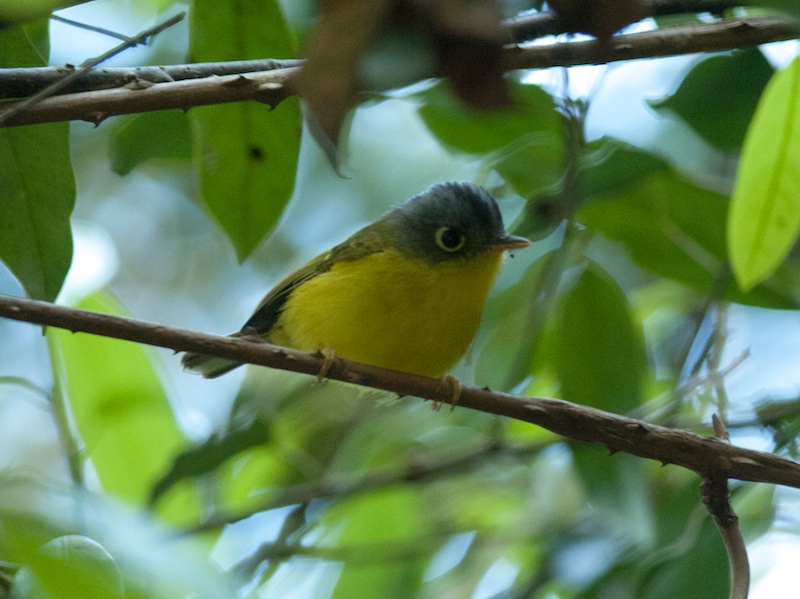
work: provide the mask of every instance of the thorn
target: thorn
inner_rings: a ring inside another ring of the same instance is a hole
[[[712,424],[714,432],[715,437],[720,439],[729,443],[730,441],[730,435],[724,423],[720,417],[715,413],[712,416]]]

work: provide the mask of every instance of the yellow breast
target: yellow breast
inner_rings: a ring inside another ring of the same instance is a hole
[[[308,351],[330,348],[350,360],[430,376],[442,376],[465,354],[479,326],[484,303],[502,262],[502,252],[490,251],[470,259],[445,261],[435,264],[407,258],[397,250],[388,250],[353,261],[339,263],[329,270],[304,283],[292,293],[268,338],[274,343]]]

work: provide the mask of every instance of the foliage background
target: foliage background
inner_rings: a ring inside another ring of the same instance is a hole
[[[97,128],[81,123],[1,131],[5,152],[31,143],[57,155],[29,154],[10,183],[31,192],[34,206],[56,193],[70,210],[70,161],[77,189],[71,219],[76,254],[59,302],[200,330],[235,331],[274,281],[407,197],[439,179],[475,180],[494,191],[514,232],[538,238],[536,247],[509,260],[490,301],[479,338],[455,374],[467,382],[523,393],[559,397],[707,434],[712,411],[725,416],[736,444],[795,455],[798,380],[797,259],[793,252],[767,280],[744,294],[733,282],[727,262],[727,212],[743,137],[773,67],[790,63],[795,44],[772,48],[718,56],[674,58],[605,67],[517,74],[518,111],[490,116],[468,113],[436,82],[364,99],[349,125],[342,179],[305,131],[300,137],[297,100],[288,100],[272,112],[261,106],[225,106],[111,119]],[[200,596],[383,597],[727,597],[727,564],[718,534],[701,504],[695,475],[557,438],[533,426],[460,409],[435,413],[413,397],[399,400],[279,372],[249,370],[209,382],[186,375],[170,352],[0,321],[0,573],[19,592],[35,576],[53,597],[116,595],[149,597]],[[114,61],[132,65],[287,55],[303,45],[315,7],[302,2],[283,3],[288,28],[268,0],[219,3],[195,1],[188,21]],[[797,545],[797,492],[760,485],[734,484],[734,501],[750,546]],[[134,33],[185,6],[168,2],[98,0],[60,14]],[[50,63],[78,63],[116,43],[100,35],[50,23]],[[0,31],[3,61],[47,44],[44,22]],[[14,253],[4,253],[0,292],[23,295]],[[583,115],[581,105],[557,100],[567,90],[571,98],[588,99],[583,144],[561,114]],[[200,531],[203,521],[229,514],[253,514],[236,524]],[[39,546],[68,533],[66,562]],[[243,158],[256,143],[268,153],[266,168]],[[63,269],[67,242],[45,234],[42,243],[54,243]],[[71,420],[53,411],[62,399],[71,408]],[[178,540],[168,532],[173,525],[194,530]],[[256,229],[279,221],[263,243]],[[256,25],[241,14],[272,14]],[[54,296],[58,287],[43,285],[36,296]]]

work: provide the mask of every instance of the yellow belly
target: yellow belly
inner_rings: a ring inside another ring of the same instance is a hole
[[[479,326],[484,303],[502,262],[502,252],[487,252],[469,260],[452,260],[433,265],[421,260],[409,260],[393,249],[350,262],[344,262],[302,284],[289,298],[282,314],[268,335],[273,343],[308,351],[330,348],[350,360],[408,372],[437,377],[446,373],[466,352]]]

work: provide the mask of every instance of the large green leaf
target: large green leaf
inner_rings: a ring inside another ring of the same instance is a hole
[[[630,308],[622,291],[609,275],[593,264],[589,264],[563,298],[558,317],[557,332],[558,342],[556,361],[564,399],[618,413],[627,413],[641,403],[641,381],[645,364],[643,343],[640,331],[635,328]]]
[[[39,18],[46,17],[51,11],[87,2],[90,0],[4,0],[0,5],[0,27],[9,23],[17,23],[29,21]]]
[[[652,548],[655,541],[656,526],[651,497],[652,492],[648,472],[648,464],[640,458],[626,454],[611,455],[606,448],[589,444],[577,444],[571,448],[575,467],[584,485],[588,500],[593,509],[593,517],[597,519],[597,524],[605,527],[619,539],[624,539],[625,543],[641,549]]]
[[[788,276],[775,277],[744,294],[732,281],[728,282],[729,269],[727,262],[725,226],[729,201],[725,196],[696,186],[684,180],[674,171],[667,169],[650,174],[631,189],[617,195],[606,196],[601,200],[585,202],[578,211],[578,220],[588,227],[624,244],[633,259],[642,267],[661,276],[686,284],[706,294],[716,290],[728,301],[772,308],[793,308],[797,306],[797,294]]]
[[[761,95],[774,71],[759,49],[747,49],[727,55],[712,56],[700,62],[689,71],[674,94],[664,99],[651,101],[650,105],[658,110],[672,112],[687,123],[708,143],[726,150],[734,150],[740,147]]]
[[[428,556],[435,549],[433,537],[429,546],[419,541],[431,533],[430,521],[425,517],[426,509],[418,493],[408,487],[395,487],[338,501],[322,515],[324,545],[339,546],[346,550],[361,549],[362,552],[370,546],[367,567],[355,560],[345,565],[331,595],[333,599],[356,597],[367,599],[401,599],[417,596]]]
[[[800,16],[800,4],[795,0],[749,0],[745,3],[755,6],[760,6],[768,8],[772,8]]]
[[[2,533],[2,559],[25,566],[14,582],[22,585],[23,594],[14,598],[38,599],[43,596],[23,593],[36,578],[42,585],[58,590],[45,596],[61,599],[97,598],[110,599],[117,597],[113,583],[121,574],[125,599],[172,599],[176,597],[192,597],[207,599],[229,598],[236,596],[228,577],[220,573],[204,554],[201,539],[176,536],[150,515],[139,510],[132,510],[105,496],[67,485],[45,485],[28,477],[4,477],[0,473],[0,529]],[[84,536],[74,536],[77,530]]]
[[[774,76],[764,93],[747,134],[740,163],[728,221],[728,247],[734,272],[740,287],[746,290],[770,276],[781,263],[797,240],[800,229],[800,58],[796,58],[789,67]]]
[[[18,278],[30,296],[38,299],[53,300],[57,296],[70,265],[72,257],[72,240],[69,220],[75,200],[75,185],[69,154],[69,126],[65,123],[59,123],[4,129],[0,130],[0,248],[0,257]],[[28,28],[16,27],[0,32],[0,66],[28,66],[45,64],[33,39],[36,32]]]
[[[113,123],[114,130],[110,139],[109,150],[112,169],[119,175],[126,175],[140,164],[150,159],[190,159],[192,154],[191,134],[188,119],[184,112],[175,110],[144,113],[121,117]]]
[[[166,470],[172,458],[186,443],[186,439],[179,429],[163,389],[153,367],[152,358],[143,347],[129,342],[91,335],[76,335],[64,330],[50,330],[62,353],[68,393],[77,428],[86,446],[87,453],[104,489],[114,495],[142,505],[146,503],[152,486],[159,474]],[[186,486],[176,490],[159,506],[161,515],[172,521],[191,521],[198,513],[197,497],[192,487]],[[108,296],[99,294],[82,302],[81,308],[108,313],[120,314],[124,311]]]
[[[266,105],[252,103],[194,108],[190,113],[194,137],[194,154],[200,174],[203,202],[231,239],[240,260],[245,259],[276,223],[292,192],[300,141],[300,115],[297,100],[290,98],[271,111]],[[280,58],[293,56],[293,44],[289,30],[276,0],[232,0],[225,2],[214,0],[195,0],[192,6],[190,28],[190,52],[194,61],[215,61],[266,58]]]
[[[557,183],[561,176],[563,124],[552,97],[538,86],[517,83],[509,87],[516,104],[506,110],[480,111],[468,108],[458,101],[446,82],[442,81],[419,95],[423,103],[418,111],[430,130],[442,143],[456,151],[482,155],[487,164],[497,170],[514,188],[517,193],[526,197]]]
[[[700,492],[697,478],[694,474],[668,467],[651,478],[649,493],[651,510],[655,518],[655,531],[657,536],[649,547],[631,547],[620,555],[612,557],[611,568],[600,576],[590,587],[576,595],[576,599],[604,599],[611,597],[618,599],[665,599],[673,597],[700,597],[711,599],[722,599],[728,596],[728,565],[724,548],[716,527],[700,501]],[[610,535],[613,546],[619,547],[619,538],[613,531]]]
[[[668,171],[670,167],[660,157],[622,141],[611,137],[604,137],[588,143],[580,172],[581,192],[588,197],[600,197],[618,194],[629,191],[642,183],[645,178],[652,174]]]

